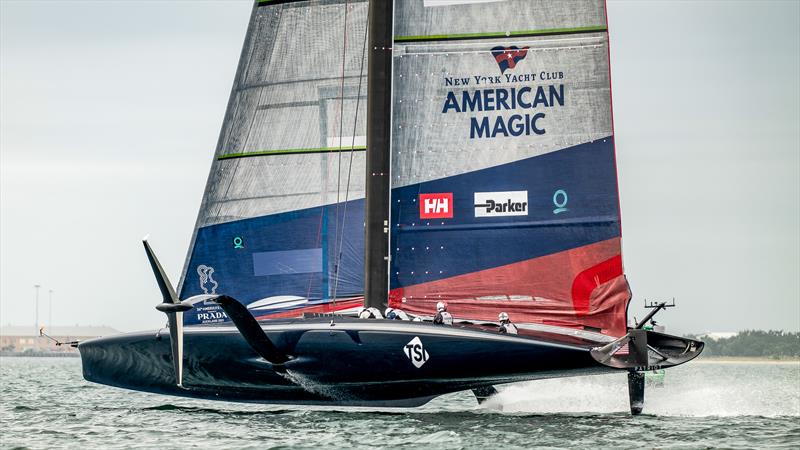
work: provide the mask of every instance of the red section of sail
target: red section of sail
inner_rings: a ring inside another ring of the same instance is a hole
[[[623,274],[621,256],[617,255],[609,259],[587,269],[578,274],[573,281],[572,288],[572,299],[574,310],[577,315],[584,315],[589,313],[590,307],[590,297],[594,290],[606,283]]]
[[[323,304],[298,308],[286,311],[280,311],[272,313],[268,313],[257,315],[255,319],[300,318],[306,313],[330,313],[363,306],[364,297],[358,297],[356,298],[350,298],[342,300],[337,300],[335,303],[331,302]]]
[[[593,330],[614,336],[623,336],[626,331],[626,309],[630,294],[622,269],[619,237],[593,244],[533,259],[481,271],[392,290],[390,294],[390,306],[418,315],[434,315],[437,301],[447,301],[449,311],[458,319],[497,321],[498,312],[507,312],[513,321],[519,323],[539,323]]]

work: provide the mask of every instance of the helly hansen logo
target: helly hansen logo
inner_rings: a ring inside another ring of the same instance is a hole
[[[428,194],[419,194],[420,219],[428,219],[453,218],[453,193],[430,193]]]
[[[492,48],[491,52],[495,59],[502,73],[509,69],[514,69],[517,63],[525,58],[530,47],[525,47],[521,49],[515,46],[506,47],[500,46]]]
[[[426,363],[429,358],[429,354],[425,349],[419,337],[414,337],[409,343],[405,345],[404,350],[406,356],[410,359],[412,363],[416,368],[420,368]]]
[[[508,191],[506,192],[478,192],[474,193],[474,197],[475,217],[525,216],[528,215],[528,191]]]

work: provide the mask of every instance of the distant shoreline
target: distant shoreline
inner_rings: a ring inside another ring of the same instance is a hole
[[[54,357],[78,357],[81,355],[77,352],[16,352],[0,351],[0,357],[45,357],[49,358]]]
[[[702,355],[696,359],[697,362],[718,364],[733,363],[749,363],[772,364],[796,364],[800,363],[800,358],[780,358],[776,359],[771,357],[757,357],[735,356],[702,356]]]

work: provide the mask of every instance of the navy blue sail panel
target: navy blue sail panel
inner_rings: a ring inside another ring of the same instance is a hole
[[[335,221],[337,205],[329,205],[203,227],[198,232],[195,246],[180,296],[184,298],[202,294],[225,294],[236,298],[246,304],[266,300],[264,307],[257,309],[255,313],[281,312],[329,302],[335,290],[337,297],[351,297],[363,294],[363,236],[364,200],[348,201],[346,220],[341,224],[338,242]],[[184,314],[186,324],[217,322],[225,319],[214,305],[201,305]],[[344,207],[343,202],[338,206],[340,218]],[[339,280],[336,284],[337,262]]]
[[[391,288],[395,289],[489,269],[593,244],[620,236],[613,138],[603,139],[535,157],[463,174],[392,189],[392,235]],[[450,218],[423,218],[430,215],[424,203],[433,194],[446,194],[453,202],[448,207]],[[488,201],[476,201],[482,192],[495,203],[494,210],[487,213]],[[493,211],[504,207],[508,210],[517,208],[516,216],[512,211]]]
[[[621,238],[613,138],[609,137],[510,163],[439,179],[392,189],[391,282],[389,305],[418,314],[430,314],[437,301],[448,301],[452,315],[464,319],[495,320],[499,312],[507,312],[519,323],[539,323],[588,329],[619,337],[626,332],[626,311],[630,293],[622,271]]]

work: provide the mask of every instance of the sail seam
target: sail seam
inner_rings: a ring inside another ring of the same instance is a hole
[[[612,225],[619,222],[619,220],[610,216],[596,218],[564,220],[540,221],[525,221],[508,223],[474,224],[447,225],[443,226],[438,225],[420,226],[418,227],[405,224],[398,224],[396,231],[404,233],[413,232],[426,232],[447,231],[460,230],[464,231],[481,230],[507,229],[512,228],[524,228],[561,227],[578,225],[583,226],[605,226]]]
[[[584,27],[558,28],[539,30],[524,30],[505,32],[467,33],[455,34],[429,35],[395,36],[393,41],[400,42],[435,41],[445,41],[475,39],[485,39],[515,37],[549,36],[554,35],[574,34],[598,32],[603,32],[607,31],[607,26],[586,26]]]
[[[308,78],[293,80],[259,82],[243,85],[237,88],[237,92],[241,92],[252,89],[267,87],[280,86],[289,84],[290,85],[302,83],[320,83],[326,81],[337,80],[341,77],[319,77],[317,78]],[[344,79],[352,79],[357,78],[360,76],[352,75],[347,75]]]
[[[347,48],[347,35],[348,13],[349,2],[345,0],[344,11],[343,42],[342,53],[341,77],[339,106],[337,115],[339,119],[338,138],[338,146],[342,148],[342,136],[344,125],[344,94]],[[339,237],[341,231],[339,226],[341,183],[341,174],[342,152],[338,152],[337,171],[337,182],[336,199],[334,237],[334,251],[336,249]],[[334,279],[334,286],[333,303],[336,304],[336,287],[338,284]],[[338,278],[338,261],[335,260],[336,267],[335,271],[334,278]],[[323,297],[331,291],[323,292]],[[327,263],[325,269],[327,274],[328,268]],[[357,115],[357,106],[355,112]],[[355,139],[355,135],[353,135],[353,140]]]
[[[306,3],[310,0],[257,0],[257,7],[279,5],[283,4],[302,3]],[[355,0],[329,0],[329,4],[340,4]],[[356,0],[361,2],[368,1],[366,0]],[[296,5],[299,6],[305,6],[303,5]]]
[[[356,151],[366,151],[366,146],[358,146],[352,147],[348,146],[346,147],[333,147],[317,148],[295,149],[289,149],[271,150],[248,152],[226,154],[218,157],[217,160],[225,160],[249,157],[266,156],[283,155],[302,154],[325,153],[330,153]]]

